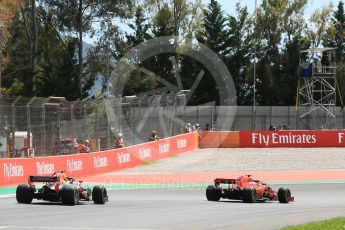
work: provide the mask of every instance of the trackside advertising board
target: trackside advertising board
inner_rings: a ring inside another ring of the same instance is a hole
[[[273,147],[345,147],[345,130],[295,130],[273,131],[268,131],[240,131],[240,147],[266,148]]]
[[[194,150],[198,148],[198,140],[196,132],[181,135],[168,138],[153,142],[146,143],[129,147],[98,152],[78,154],[69,155],[31,158],[20,158],[0,159],[0,186],[11,185],[22,183],[26,183],[29,175],[40,175],[48,176],[59,170],[66,170],[67,176],[75,177],[82,176],[92,175],[134,167],[148,161],[156,160],[167,157],[173,154],[179,154]]]

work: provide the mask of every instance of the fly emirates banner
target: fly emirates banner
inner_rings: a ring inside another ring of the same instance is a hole
[[[264,148],[271,147],[345,147],[345,130],[295,130],[273,131],[265,131],[240,131],[240,147],[260,147]]]

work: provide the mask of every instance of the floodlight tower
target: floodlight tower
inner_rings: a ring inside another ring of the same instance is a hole
[[[299,115],[299,119],[305,124],[305,128],[310,129],[334,129],[336,122],[335,110],[336,106],[336,89],[337,85],[336,76],[335,52],[336,48],[329,48],[315,48],[301,51],[300,62],[302,68],[298,92],[297,103]]]

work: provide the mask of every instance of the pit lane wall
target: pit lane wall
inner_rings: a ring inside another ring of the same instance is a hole
[[[246,148],[244,147],[257,148],[292,147],[304,147],[308,148],[313,147],[345,147],[345,130],[287,130],[275,131],[260,130],[256,131],[245,131],[223,132],[212,131],[208,132],[203,132],[200,140],[199,147],[202,148]]]
[[[38,175],[47,176],[52,175],[55,171],[65,169],[68,176],[75,177],[92,175],[134,167],[145,162],[161,159],[175,154],[179,154],[191,151],[198,148],[198,139],[196,133],[190,133],[163,139],[158,141],[141,144],[124,148],[98,152],[60,156],[56,156],[32,158],[24,158],[0,159],[0,186],[13,185],[27,182],[28,176],[33,175]]]

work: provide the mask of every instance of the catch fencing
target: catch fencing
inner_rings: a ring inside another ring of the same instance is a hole
[[[69,147],[73,150],[73,142],[68,140],[74,139],[81,143],[89,138],[93,151],[113,149],[116,135],[122,132],[126,146],[142,143],[147,141],[152,130],[156,130],[160,138],[170,137],[184,132],[184,128],[187,123],[195,124],[199,123],[201,128],[205,130],[207,124],[212,130],[249,130],[253,129],[260,130],[266,130],[272,124],[276,126],[286,126],[290,129],[322,129],[323,117],[314,116],[310,119],[300,120],[298,116],[309,108],[300,108],[298,112],[294,106],[257,106],[254,115],[252,106],[241,106],[233,107],[217,106],[213,103],[196,106],[186,106],[186,99],[184,94],[173,93],[161,95],[136,97],[126,97],[119,99],[110,98],[103,100],[76,101],[70,102],[58,97],[42,98],[35,97],[31,98],[19,97],[0,97],[0,157],[22,157],[30,155],[28,150],[33,150],[35,156],[59,155],[69,153],[61,151],[62,147]],[[336,107],[335,116],[335,129],[345,129],[345,113],[340,107]]]

